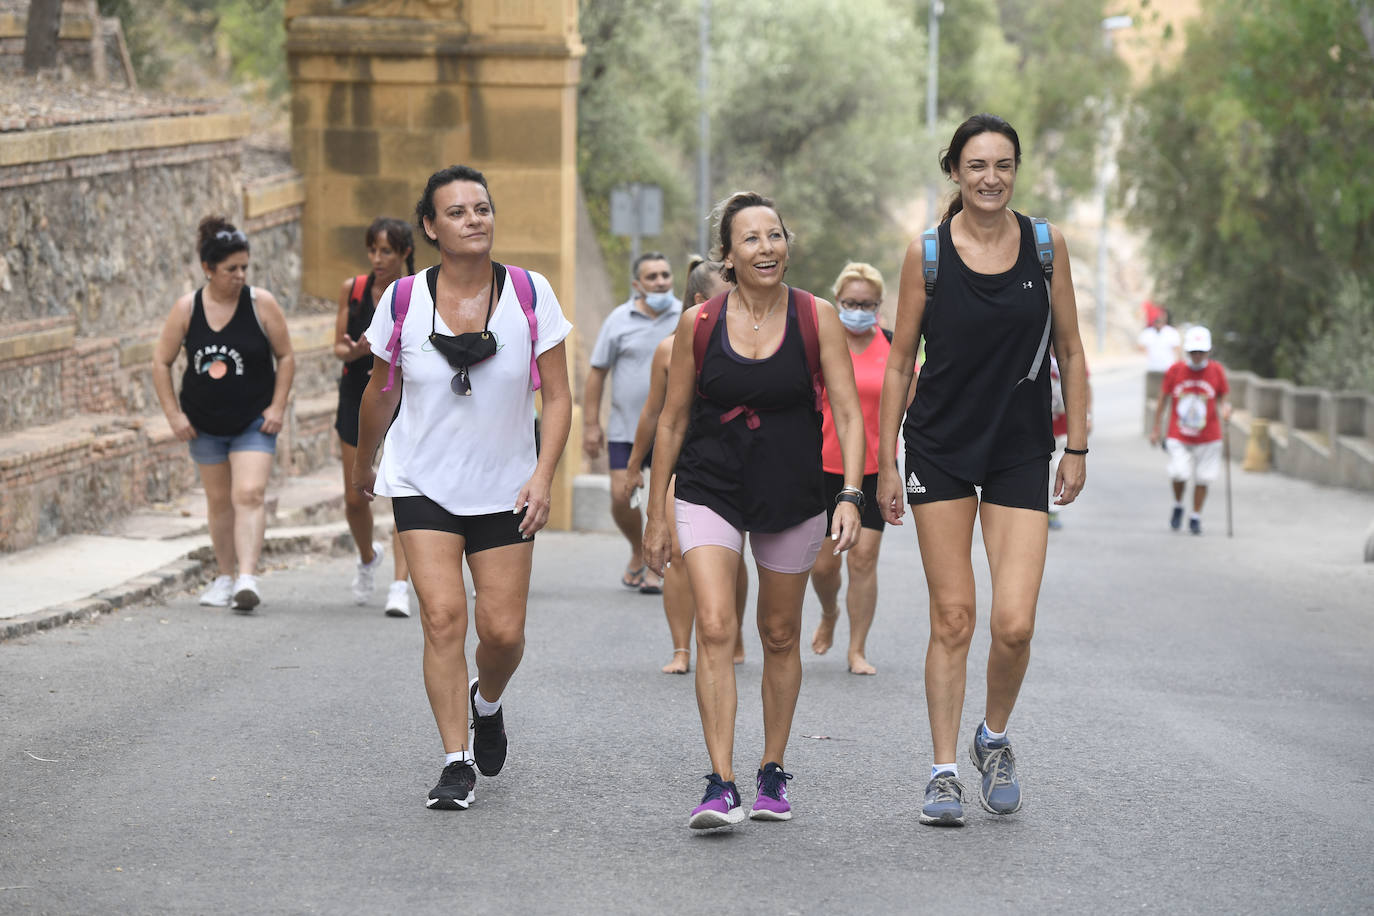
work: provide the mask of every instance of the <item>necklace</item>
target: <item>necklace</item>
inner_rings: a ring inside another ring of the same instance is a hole
[[[773,303],[764,314],[762,318],[755,319],[752,324],[753,330],[758,332],[762,324],[766,323],[769,318],[783,299],[775,298]],[[740,302],[744,307],[743,311],[747,315],[746,322],[754,315],[741,295],[739,295]]]

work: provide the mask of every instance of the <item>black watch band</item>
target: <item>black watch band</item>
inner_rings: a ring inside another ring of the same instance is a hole
[[[842,501],[855,505],[861,512],[865,503],[864,493],[860,492],[846,491],[841,491],[836,497],[835,503],[837,507]]]

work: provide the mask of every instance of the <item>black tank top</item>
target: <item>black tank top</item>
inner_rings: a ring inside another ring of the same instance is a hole
[[[374,283],[376,274],[369,272],[360,303],[350,300],[346,328],[347,335],[356,342],[365,334],[370,325],[375,309]],[[343,365],[339,387],[340,398],[352,401],[360,401],[369,381],[374,359],[371,353]]]
[[[797,326],[795,291],[789,289],[785,335],[777,352],[756,361],[739,356],[728,344],[726,309],[713,330],[704,355],[689,426],[677,464],[676,496],[684,501],[708,507],[738,529],[766,533],[783,531],[825,510],[824,479],[821,466],[822,429],[801,334]],[[725,423],[720,420],[739,408],[739,412]],[[757,420],[757,428],[750,429],[751,417]]]
[[[182,381],[179,404],[196,430],[216,435],[231,436],[240,433],[271,404],[275,383],[275,366],[271,345],[256,316],[249,286],[244,285],[231,320],[218,332],[211,330],[205,318],[201,289],[196,291],[184,343],[187,356],[187,365]]]
[[[977,274],[965,265],[951,241],[949,221],[939,225],[939,283],[926,304],[921,328],[925,341],[925,360],[903,430],[906,446],[954,477],[981,485],[987,473],[1048,456],[1053,450],[1050,409],[1051,397],[1048,348],[1041,357],[1035,380],[1029,379],[1042,340],[1050,304],[1045,279],[1036,256],[1030,219],[1016,212],[1021,238],[1017,261],[1009,271],[994,275]]]

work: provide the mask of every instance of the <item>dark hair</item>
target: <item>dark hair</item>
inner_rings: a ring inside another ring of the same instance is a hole
[[[400,219],[389,217],[377,217],[366,230],[365,243],[368,247],[373,246],[381,235],[385,235],[388,242],[395,251],[406,251],[407,273],[414,274],[414,255],[413,234],[409,225]]]
[[[494,204],[486,179],[480,171],[465,165],[452,165],[432,174],[429,178],[423,193],[415,208],[416,224],[425,240],[437,249],[438,243],[425,232],[424,222],[426,218],[433,220],[436,216],[434,204],[434,196],[438,189],[451,183],[459,181],[469,181],[481,185],[487,193],[488,200],[494,214]]]
[[[777,216],[787,242],[791,244],[793,237],[791,233],[786,227],[772,200],[756,192],[748,191],[737,191],[721,201],[713,208],[712,216],[717,228],[718,243],[711,253],[711,259],[720,263],[720,275],[733,286],[736,282],[736,275],[734,269],[725,267],[724,262],[731,249],[731,232],[733,220],[736,214],[744,209],[755,207],[765,207],[772,210]]]
[[[200,259],[204,264],[208,264],[212,269],[231,255],[240,251],[247,252],[251,249],[247,237],[224,217],[215,215],[205,217],[200,223],[198,230],[199,235],[198,250]]]
[[[687,271],[687,280],[683,300],[685,308],[694,305],[697,294],[706,297],[706,292],[711,286],[711,275],[719,273],[722,265],[696,254],[689,256]]]
[[[671,265],[667,256],[661,252],[651,251],[639,255],[634,261],[632,265],[632,270],[631,279],[637,282],[639,269],[644,262],[652,260],[661,260],[669,263],[671,271]]]
[[[989,113],[981,113],[971,117],[957,127],[949,145],[942,154],[939,162],[941,169],[946,175],[950,175],[959,165],[963,149],[969,140],[978,135],[987,132],[999,133],[1007,137],[1013,145],[1015,166],[1019,169],[1021,162],[1021,148],[1017,133],[1005,119]],[[956,192],[940,222],[947,222],[963,208],[961,192]]]

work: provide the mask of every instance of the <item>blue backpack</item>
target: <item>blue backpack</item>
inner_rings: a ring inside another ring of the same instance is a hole
[[[1031,217],[1036,254],[1044,275],[1047,298],[1050,303],[1041,342],[1026,378],[1032,382],[1036,379],[1049,343],[1052,326],[1052,301],[1051,284],[1054,261],[1054,245],[1048,221],[1044,218]],[[939,259],[939,242],[938,227],[932,227],[922,232],[922,268],[927,300],[934,294],[938,275]]]

